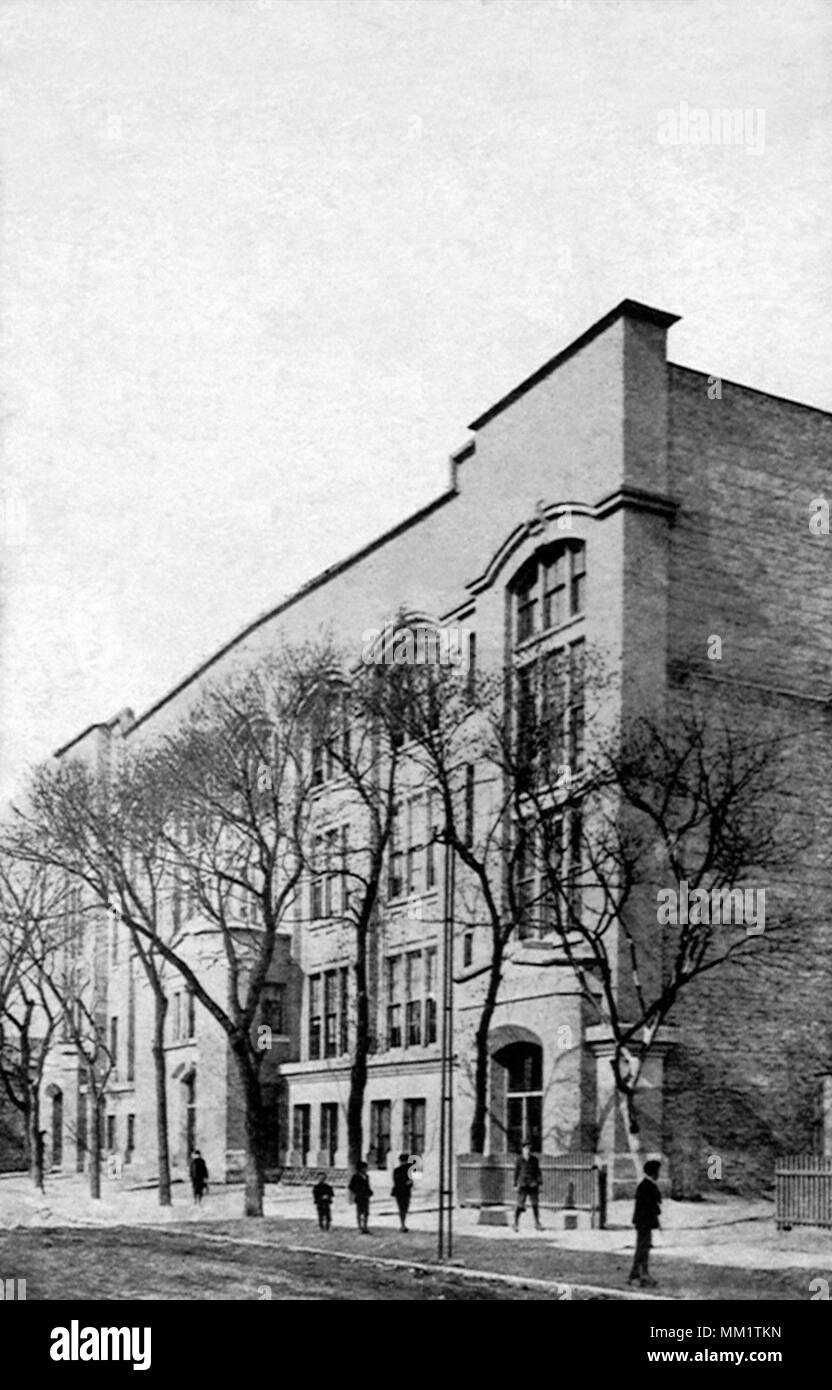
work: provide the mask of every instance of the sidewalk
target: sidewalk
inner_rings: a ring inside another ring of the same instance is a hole
[[[832,1232],[811,1228],[794,1228],[790,1233],[775,1230],[773,1202],[729,1197],[694,1203],[665,1201],[663,1230],[656,1233],[655,1254],[707,1265],[766,1270],[793,1268],[832,1269]],[[55,1226],[169,1225],[185,1221],[228,1222],[243,1216],[242,1187],[212,1187],[201,1209],[196,1208],[184,1183],[175,1184],[172,1208],[159,1208],[154,1188],[131,1188],[103,1177],[101,1200],[91,1200],[84,1176],[49,1176],[44,1195],[35,1192],[25,1174],[0,1176],[0,1229]],[[543,1211],[544,1232],[534,1233],[530,1212],[522,1218],[521,1235],[558,1250],[623,1256],[633,1251],[632,1202],[611,1203],[606,1230],[556,1230],[556,1214]],[[270,1184],[266,1187],[265,1216],[313,1223],[316,1218],[308,1191]],[[477,1209],[460,1207],[454,1211],[454,1232],[485,1241],[518,1241],[511,1227],[479,1226]],[[418,1195],[408,1222],[414,1232],[434,1232],[437,1225],[436,1198],[427,1193]],[[372,1223],[380,1232],[394,1233],[399,1223],[392,1202],[382,1195],[373,1202]],[[352,1208],[339,1192],[334,1209],[335,1225],[353,1225]]]

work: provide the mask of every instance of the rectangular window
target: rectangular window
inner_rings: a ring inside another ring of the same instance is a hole
[[[406,1006],[406,1034],[408,1047],[420,1046],[422,1039],[422,1000],[408,1000]]]
[[[298,1166],[307,1167],[309,1158],[311,1123],[311,1107],[307,1104],[293,1106],[292,1129],[292,1144],[295,1162]]]
[[[475,632],[468,633],[468,665],[466,681],[466,692],[469,699],[474,698],[476,688],[477,640]]]
[[[570,590],[571,608],[571,615],[576,616],[584,611],[585,603],[585,585],[586,581],[585,566],[585,547],[583,545],[570,549],[571,578]]]
[[[106,1122],[106,1142],[108,1151],[112,1153],[116,1151],[116,1139],[117,1135],[116,1122],[116,1116],[112,1114],[108,1114]]]
[[[285,985],[278,982],[267,982],[263,987],[260,1004],[260,1018],[263,1025],[268,1027],[273,1035],[283,1035],[285,1031],[284,1011],[285,1003]]]
[[[312,841],[312,858],[310,888],[310,916],[312,920],[318,920],[323,917],[324,903],[324,845],[322,836],[316,834]]]
[[[582,766],[584,749],[584,642],[576,642],[569,647],[569,763],[572,769],[578,769]]]
[[[436,828],[435,813],[435,799],[429,791],[426,797],[426,809],[425,832],[426,836],[425,855],[425,887],[429,890],[436,885],[436,871],[435,850],[436,842],[434,837]]]
[[[475,787],[475,768],[473,763],[467,763],[465,777],[465,804],[464,827],[464,842],[467,847],[473,846],[474,840]]]
[[[181,1032],[181,994],[177,991],[174,995],[173,1005],[172,1030],[172,1036],[174,1041],[180,1040]]]
[[[517,641],[521,642],[532,636],[535,632],[537,627],[538,587],[538,575],[536,567],[532,567],[527,576],[522,579],[518,587],[516,599],[517,607]]]
[[[543,568],[543,628],[547,629],[561,625],[566,620],[566,595],[568,555],[563,552]]]
[[[402,1149],[412,1155],[422,1155],[425,1151],[426,1117],[426,1103],[423,1098],[417,1099],[405,1099],[403,1103]]]
[[[186,991],[186,1037],[192,1040],[195,1036],[195,998],[193,989],[189,988]]]
[[[422,955],[421,951],[407,953],[405,960],[405,974],[406,1006],[405,1015],[406,1043],[408,1047],[422,1045]]]
[[[401,989],[401,958],[399,956],[387,958],[387,1045],[389,1049],[401,1047],[402,1041],[400,987]]]
[[[349,1049],[349,970],[346,966],[339,970],[339,1051],[342,1055],[348,1053]]]
[[[109,1049],[112,1068],[112,1077],[114,1080],[118,1078],[118,1068],[119,1058],[118,1054],[119,1030],[119,1022],[117,1016],[112,1016],[110,1020],[110,1030]]]
[[[136,1026],[135,971],[134,957],[128,955],[128,989],[127,1012],[127,1054],[126,1059],[127,1081],[132,1083],[135,1079]]]
[[[571,811],[569,827],[570,833],[568,895],[570,917],[572,921],[580,921],[582,902],[582,818],[580,809],[576,808]]]
[[[517,752],[521,776],[530,775],[534,765],[536,742],[536,664],[523,667],[517,674],[517,708],[516,712]]]
[[[425,950],[424,959],[425,986],[424,1035],[424,1042],[426,1046],[434,1045],[437,1040],[436,968],[437,958],[437,947],[430,947]]]
[[[336,860],[338,850],[339,830],[331,830],[326,833],[324,846],[325,862],[324,870],[325,878],[324,903],[324,917],[331,918],[335,910],[336,888],[338,878]]]
[[[338,1054],[338,972],[333,970],[325,972],[324,979],[324,1057],[332,1057]]]
[[[337,1103],[326,1102],[321,1105],[320,1114],[320,1149],[323,1156],[321,1161],[330,1166],[335,1166],[338,1146],[338,1107]]]
[[[341,886],[340,909],[342,917],[347,914],[349,907],[349,834],[347,826],[342,826],[340,833],[340,854]]]
[[[322,1027],[321,1012],[321,975],[317,975],[309,977],[309,1059],[318,1060],[321,1056]]]
[[[472,966],[473,956],[473,932],[468,931],[464,933],[463,942],[463,967],[466,968]]]
[[[524,826],[519,829],[520,840],[515,859],[516,889],[516,899],[518,915],[518,934],[522,940],[533,933],[534,925],[537,875],[534,854],[533,835]]]
[[[402,842],[403,830],[401,805],[397,803],[393,809],[390,828],[389,851],[389,873],[388,894],[390,899],[396,899],[402,896],[404,889],[403,873],[404,869],[404,855]]]
[[[561,650],[547,654],[543,663],[541,724],[543,736],[541,740],[546,754],[548,781],[557,781],[558,768],[564,764],[565,755],[566,669],[565,653]]]
[[[127,1114],[126,1120],[127,1128],[125,1159],[125,1163],[130,1163],[135,1149],[135,1114]]]
[[[424,833],[424,815],[425,807],[424,798],[421,794],[411,798],[407,804],[406,887],[407,894],[419,894],[422,890],[421,870]]]
[[[326,721],[320,709],[316,709],[312,721],[312,727],[310,732],[311,752],[311,782],[313,787],[323,786],[325,779],[326,741]]]
[[[370,1149],[368,1155],[368,1159],[371,1165],[378,1169],[385,1169],[389,1152],[391,1148],[391,1102],[387,1100],[376,1100],[371,1102],[370,1111]]]

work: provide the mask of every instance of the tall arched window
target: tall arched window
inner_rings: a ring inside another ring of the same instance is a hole
[[[516,671],[515,720],[518,755],[535,779],[554,783],[565,765],[572,775],[579,770],[583,756],[584,708],[584,651],[583,622],[585,599],[585,555],[583,542],[565,541],[541,549],[523,566],[512,586],[514,666]]]
[[[494,1055],[493,1065],[503,1071],[504,1115],[503,1127],[508,1152],[518,1152],[524,1142],[528,1142],[534,1152],[540,1152],[542,1145],[542,1128],[543,1054],[540,1044],[524,1041],[509,1044]]]
[[[516,646],[559,628],[584,614],[585,604],[585,548],[582,541],[560,541],[538,551],[521,570],[514,583],[515,609],[514,640]]]
[[[584,543],[567,539],[541,548],[524,564],[511,585],[514,685],[514,715],[516,775],[529,791],[572,790],[582,771],[584,756],[585,643],[584,634],[586,564]],[[519,935],[543,936],[567,925],[570,917],[580,913],[581,827],[579,807],[567,796],[553,803],[547,824],[517,824],[516,891]],[[552,874],[569,886],[568,898],[552,897]]]

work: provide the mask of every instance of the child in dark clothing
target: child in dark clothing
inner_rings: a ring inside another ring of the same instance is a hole
[[[322,1172],[312,1190],[313,1199],[318,1215],[319,1227],[323,1230],[329,1230],[331,1226],[331,1208],[334,1197],[334,1190],[327,1180],[326,1174]]]
[[[358,1228],[361,1233],[368,1234],[368,1223],[370,1200],[373,1195],[369,1180],[366,1162],[360,1162],[356,1171],[349,1182],[349,1191],[355,1203]]]

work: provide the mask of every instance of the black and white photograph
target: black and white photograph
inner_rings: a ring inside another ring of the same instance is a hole
[[[216,1329],[269,1327],[269,1302],[555,1302],[554,1337],[649,1377],[652,1363],[776,1364],[795,1375],[784,1305],[828,1301],[832,1271],[832,24],[830,0],[0,0],[0,1291],[6,1320],[45,1313],[33,1362],[46,1380],[100,1361],[167,1374],[179,1363],[151,1332],[183,1304],[218,1303]],[[193,1375],[210,1375],[210,1353],[196,1345]]]

